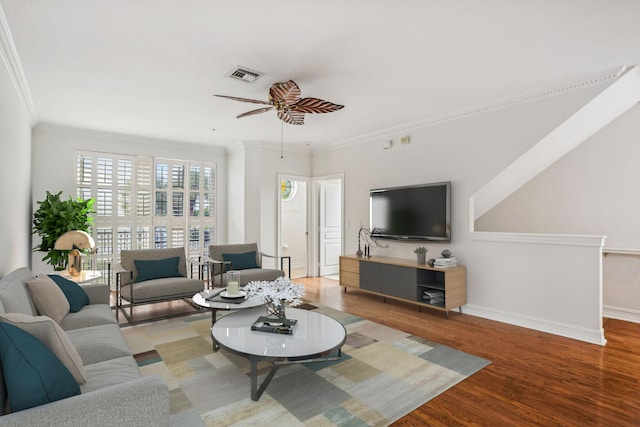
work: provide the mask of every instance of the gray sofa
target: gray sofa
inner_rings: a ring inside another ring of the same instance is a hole
[[[0,416],[0,426],[76,426],[80,427],[125,425],[138,426],[163,426],[169,423],[169,390],[162,378],[157,376],[143,378],[133,357],[123,337],[109,304],[109,291],[107,285],[83,285],[83,289],[89,297],[89,303],[76,312],[69,312],[59,324],[77,351],[82,361],[87,381],[80,385],[81,394],[39,406]],[[39,316],[26,284],[35,277],[27,267],[16,270],[0,279],[0,313],[19,313],[31,316]],[[0,402],[6,399],[6,388],[3,377],[0,386]]]
[[[185,249],[181,248],[168,248],[133,250],[122,250],[120,255],[121,261],[113,267],[116,278],[116,297],[117,305],[130,322],[133,320],[133,306],[177,299],[190,298],[197,293],[204,290],[204,281],[187,277]],[[157,273],[162,271],[167,274],[153,274],[151,279],[139,281],[143,278],[136,264],[137,261],[146,262],[150,269]],[[161,268],[165,260],[177,258],[177,272],[174,268],[170,270]],[[117,319],[120,310],[116,310]],[[129,314],[124,310],[129,307]],[[123,303],[124,299],[129,303]]]
[[[285,277],[284,265],[284,261],[288,260],[288,269],[289,277],[291,276],[290,265],[290,257],[277,257],[266,254],[258,250],[257,243],[244,243],[242,244],[232,244],[210,245],[209,248],[207,261],[209,262],[210,283],[214,286],[223,286],[226,282],[226,271],[234,270],[239,272],[240,281],[238,285],[243,286],[249,282],[254,281],[272,281],[279,277]],[[249,254],[254,253],[250,268],[245,268],[246,264],[240,268],[230,260],[235,255]],[[276,269],[262,268],[263,262],[263,257],[278,259],[280,260],[280,269]]]

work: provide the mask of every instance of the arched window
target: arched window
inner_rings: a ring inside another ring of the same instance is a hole
[[[295,195],[297,188],[297,182],[286,179],[282,179],[284,180],[281,180],[281,196],[282,200],[288,200],[292,199]]]

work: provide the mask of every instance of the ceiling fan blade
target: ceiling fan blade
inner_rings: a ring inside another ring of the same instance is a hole
[[[249,116],[266,112],[273,109],[273,107],[269,106],[271,107],[266,107],[254,110],[249,111],[241,114],[236,117],[236,118],[240,118]]]
[[[283,83],[276,83],[271,86],[269,93],[271,99],[283,101],[289,105],[294,103],[301,97],[301,92],[297,84],[292,80],[287,81],[289,82]]]
[[[271,105],[271,103],[266,101],[251,99],[238,97],[222,95],[218,95],[214,94],[214,96],[219,97],[225,98],[237,101],[253,103],[258,104]]]
[[[331,102],[322,100],[317,98],[302,98],[292,105],[290,107],[292,110],[305,113],[327,113],[336,111],[345,107],[343,105],[335,104]]]
[[[286,111],[278,111],[277,114],[280,119],[286,123],[294,125],[304,125],[304,113],[297,111],[288,110]]]

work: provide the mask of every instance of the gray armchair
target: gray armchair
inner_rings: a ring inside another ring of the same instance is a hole
[[[246,243],[244,244],[231,244],[213,245],[209,246],[208,258],[209,266],[210,282],[213,287],[226,285],[226,272],[232,270],[239,271],[240,281],[239,285],[243,286],[247,283],[253,281],[270,281],[286,275],[284,269],[284,262],[288,260],[288,278],[291,274],[290,256],[280,257],[265,254],[258,250],[258,243]],[[264,257],[269,258],[279,259],[280,269],[271,269],[262,267]]]
[[[141,304],[145,304],[178,299],[189,298],[204,289],[204,281],[187,277],[187,272],[184,248],[168,248],[166,249],[121,250],[121,263],[114,266],[114,272],[116,279],[116,318],[120,309],[130,323],[133,317],[133,306]],[[163,261],[178,257],[177,265],[168,266]],[[136,260],[143,271],[139,270],[136,265]],[[129,314],[124,310],[129,307]],[[139,263],[141,260],[144,264]]]

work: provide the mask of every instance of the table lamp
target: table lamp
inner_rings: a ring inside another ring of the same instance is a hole
[[[95,243],[92,237],[86,232],[78,230],[73,230],[65,233],[56,240],[54,247],[55,250],[70,250],[68,261],[68,271],[71,276],[77,276],[81,274],[82,268],[82,257],[81,249],[92,249],[95,247]]]

